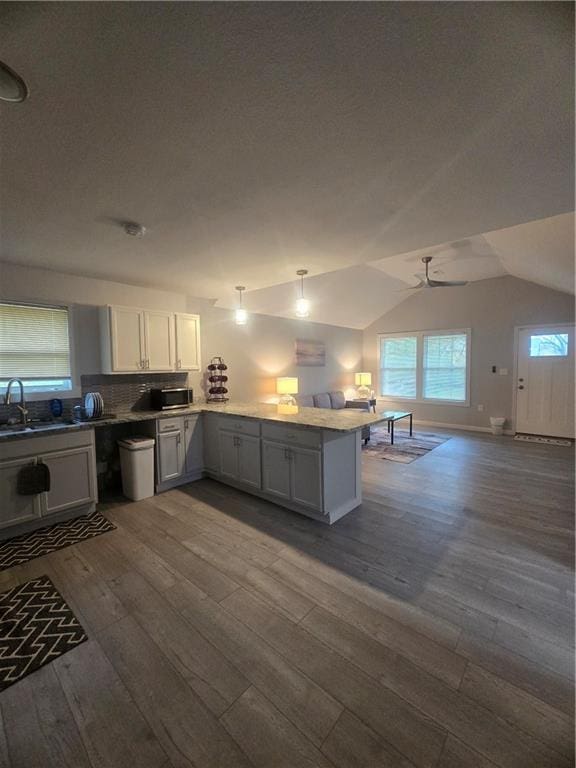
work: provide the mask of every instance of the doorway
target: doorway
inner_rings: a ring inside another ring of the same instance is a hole
[[[553,437],[574,438],[574,326],[570,325],[549,326],[522,328],[518,329],[516,377],[516,432]]]

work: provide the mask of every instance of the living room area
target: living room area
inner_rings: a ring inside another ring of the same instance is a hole
[[[574,763],[575,248],[574,161],[574,4],[566,2],[230,2],[0,3],[0,768],[375,768],[570,768]]]

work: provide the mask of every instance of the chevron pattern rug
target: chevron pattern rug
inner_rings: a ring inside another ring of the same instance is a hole
[[[8,687],[86,640],[87,636],[82,627],[56,588],[47,576],[41,576],[0,594],[0,692]]]
[[[95,512],[90,515],[59,523],[16,537],[0,543],[0,571],[2,571],[41,556],[72,545],[115,529],[116,527],[99,512]]]

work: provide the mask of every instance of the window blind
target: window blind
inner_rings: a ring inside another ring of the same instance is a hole
[[[380,359],[381,373],[380,380],[381,396],[415,398],[417,394],[417,336],[407,336],[405,337],[390,337],[381,339]]]
[[[428,333],[424,338],[423,371],[423,395],[425,399],[456,401],[466,401],[467,338],[467,334],[434,335]]]
[[[59,307],[45,307],[4,303],[0,303],[0,379],[6,379],[11,377],[41,379],[67,378],[71,377],[68,318],[68,309]]]

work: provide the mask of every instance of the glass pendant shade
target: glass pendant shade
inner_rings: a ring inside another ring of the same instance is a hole
[[[243,286],[236,286],[235,290],[239,292],[239,301],[238,306],[235,311],[235,323],[238,325],[246,325],[248,319],[248,315],[247,311],[243,308],[242,303],[242,293],[246,288]]]
[[[295,311],[296,316],[300,318],[305,318],[309,316],[310,312],[310,302],[304,296],[304,276],[308,274],[308,270],[302,269],[297,271],[297,274],[300,278],[301,283],[300,288],[300,297],[296,300]]]
[[[248,315],[247,311],[243,308],[237,308],[235,311],[235,323],[238,325],[246,325],[247,321]]]
[[[304,318],[309,316],[310,312],[310,303],[308,299],[302,297],[297,299],[296,304],[295,313],[297,317]]]

